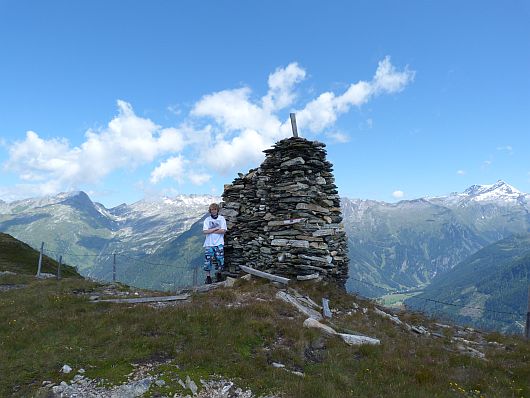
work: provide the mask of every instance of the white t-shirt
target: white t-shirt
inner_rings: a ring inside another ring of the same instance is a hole
[[[210,215],[205,219],[203,223],[203,231],[215,228],[219,228],[226,231],[227,227],[225,218],[221,215],[218,215],[217,219],[213,219]],[[206,235],[203,247],[208,247],[217,246],[223,244],[224,246],[224,234],[211,233]]]

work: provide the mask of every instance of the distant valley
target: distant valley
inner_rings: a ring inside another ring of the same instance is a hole
[[[342,198],[343,220],[348,237],[350,271],[347,289],[369,297],[377,297],[390,292],[424,289],[427,295],[429,285],[438,286],[436,281],[451,271],[480,250],[515,234],[527,234],[530,230],[529,195],[521,192],[503,181],[490,185],[475,185],[462,192],[440,197],[429,197],[392,203],[356,199]],[[101,279],[112,280],[112,253],[117,253],[117,280],[136,286],[169,290],[193,283],[193,269],[202,265],[202,238],[200,220],[205,214],[208,204],[221,199],[213,196],[194,195],[125,204],[109,209],[98,203],[94,203],[83,191],[42,198],[30,199],[7,203],[0,201],[0,231],[10,234],[38,249],[43,240],[50,256],[63,255],[64,261],[77,267],[82,274]],[[430,290],[429,295],[440,295],[439,290]]]

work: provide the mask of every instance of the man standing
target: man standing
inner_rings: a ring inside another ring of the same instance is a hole
[[[211,274],[213,258],[215,258],[216,262],[215,266],[216,274],[216,281],[218,282],[222,281],[222,275],[221,273],[224,269],[224,235],[227,228],[225,218],[221,215],[219,215],[219,205],[213,202],[209,207],[209,216],[203,221],[203,232],[206,237],[203,245],[205,252],[205,256],[204,269],[207,274],[205,284],[212,284]]]

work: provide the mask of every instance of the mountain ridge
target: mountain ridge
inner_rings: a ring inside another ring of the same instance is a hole
[[[347,289],[369,297],[381,296],[389,291],[401,291],[426,287],[432,281],[484,247],[511,235],[530,231],[530,212],[526,195],[501,180],[492,185],[473,185],[462,193],[432,198],[427,197],[390,203],[371,200],[342,198],[341,203],[350,254],[350,265]],[[112,253],[122,253],[136,260],[119,259],[118,280],[141,287],[158,288],[175,286],[192,281],[193,267],[185,267],[186,261],[196,263],[202,255],[201,234],[193,235],[190,230],[206,213],[207,206],[211,201],[219,202],[220,198],[209,195],[182,195],[172,198],[145,199],[129,205],[123,204],[110,209],[90,200],[87,194],[78,191],[49,197],[0,204],[0,231],[5,231],[37,248],[46,240],[46,249],[59,253],[73,253],[79,256],[68,260],[77,264],[84,275],[107,280],[112,277]],[[174,247],[185,248],[186,253],[176,253]]]

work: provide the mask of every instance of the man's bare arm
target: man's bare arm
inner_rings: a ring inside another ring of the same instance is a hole
[[[212,228],[214,229],[203,230],[203,234],[210,234],[214,233],[219,234],[225,234],[226,232],[226,230],[218,228]]]

